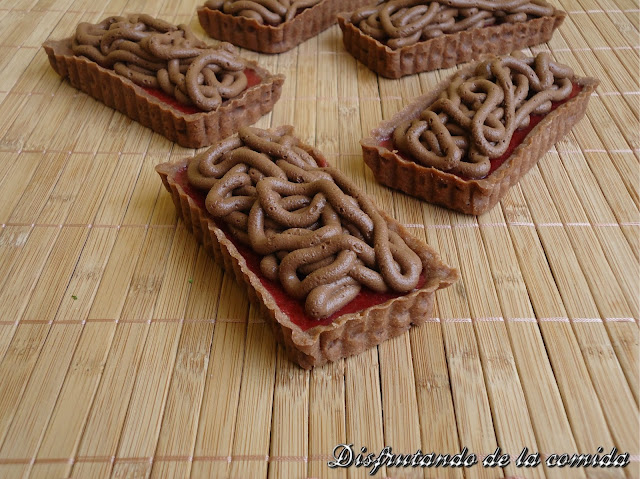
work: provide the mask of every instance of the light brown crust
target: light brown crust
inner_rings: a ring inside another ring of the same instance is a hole
[[[347,51],[371,70],[387,78],[399,78],[403,76],[433,70],[452,67],[458,64],[479,59],[483,54],[501,55],[530,46],[546,42],[550,39],[555,29],[561,25],[566,15],[563,11],[556,10],[553,16],[540,17],[519,23],[506,23],[499,25],[473,29],[453,34],[449,34],[403,47],[395,50],[367,35],[349,21],[351,14],[342,13],[337,16],[338,23],[343,32],[343,42]]]
[[[240,127],[255,123],[260,117],[269,112],[280,97],[284,78],[283,74],[273,75],[253,62],[246,61],[248,67],[254,70],[262,79],[261,83],[249,88],[238,97],[226,102],[212,112],[184,113],[159,100],[128,79],[82,56],[75,56],[70,49],[71,38],[58,41],[48,41],[43,45],[53,69],[63,78],[68,78],[71,85],[147,127],[184,147],[197,148],[207,146],[236,132]]]
[[[278,341],[282,344],[291,360],[307,369],[359,353],[407,330],[412,326],[426,323],[433,316],[435,291],[458,280],[458,272],[444,264],[433,250],[410,234],[403,226],[383,213],[391,228],[413,247],[420,247],[430,256],[426,281],[422,287],[408,294],[368,308],[359,312],[341,316],[328,326],[320,325],[304,331],[292,322],[280,309],[271,295],[252,271],[248,267],[245,260],[223,231],[217,227],[211,216],[198,206],[175,179],[177,172],[186,167],[189,158],[177,163],[165,163],[155,167],[171,195],[177,210],[187,229],[192,232],[205,249],[228,273],[233,274],[239,283],[246,286],[251,301],[260,308],[261,314],[270,325]]]
[[[590,97],[599,83],[597,79],[586,77],[572,79],[582,87],[580,93],[545,116],[529,133],[504,163],[486,178],[477,180],[465,180],[453,174],[405,160],[398,153],[381,146],[381,142],[389,138],[396,127],[403,122],[417,118],[422,110],[434,102],[450,82],[451,77],[438,85],[435,90],[419,97],[388,121],[384,121],[370,133],[370,137],[361,140],[364,161],[372,170],[377,181],[388,186],[431,203],[467,214],[479,215],[491,209],[522,176],[527,173],[550,148],[569,132],[572,127],[583,117]],[[474,64],[467,68],[475,68]]]
[[[352,11],[372,3],[376,0],[323,0],[316,5],[303,11],[292,19],[275,26],[261,24],[254,20],[245,17],[231,15],[203,6],[199,7],[197,11],[200,24],[208,35],[216,39],[229,42],[235,45],[259,52],[266,53],[279,53],[288,51],[304,41],[317,35],[336,22],[336,13],[343,11]]]

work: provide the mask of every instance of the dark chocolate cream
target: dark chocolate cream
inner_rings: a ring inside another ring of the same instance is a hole
[[[247,78],[244,72],[246,64],[237,57],[236,48],[225,42],[214,48],[199,40],[186,25],[176,26],[145,14],[132,14],[126,17],[117,16],[109,17],[97,24],[83,22],[78,25],[71,45],[74,54],[88,57],[103,67],[111,69],[142,87],[160,89],[183,104],[195,106],[204,111],[214,110],[225,100],[238,96],[247,86]]]
[[[412,157],[417,163],[453,173],[472,179],[483,178],[488,174],[491,166],[490,160],[505,154],[515,131],[528,126],[531,114],[547,114],[551,109],[552,103],[566,99],[572,92],[573,71],[567,66],[553,62],[545,51],[534,57],[526,57],[518,52],[514,56],[496,57],[480,62],[474,70],[464,70],[455,75],[447,88],[441,93],[439,98],[422,112],[419,118],[400,124],[393,132],[393,144],[400,151]]]
[[[191,161],[188,168],[188,180],[193,187],[207,191],[205,207],[213,217],[224,222],[232,234],[262,257],[260,268],[265,277],[280,283],[290,296],[304,301],[307,314],[316,318],[329,316],[354,299],[363,287],[379,292],[409,292],[416,288],[427,259],[419,249],[412,249],[399,234],[391,229],[370,198],[360,191],[344,174],[331,167],[319,167],[313,150],[304,146],[292,133],[292,127],[282,127],[272,130],[244,127],[237,136],[226,139]]]

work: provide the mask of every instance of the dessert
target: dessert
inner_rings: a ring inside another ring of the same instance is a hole
[[[343,40],[346,50],[376,73],[391,78],[443,68],[448,68],[460,63],[479,59],[484,54],[502,55],[518,49],[548,41],[556,28],[562,24],[565,14],[543,0],[499,0],[495,1],[459,0],[388,0],[369,7],[364,7],[352,13],[343,13],[338,16],[338,22],[343,32]]]
[[[457,272],[440,261],[436,253],[425,244],[409,234],[401,225],[376,208],[370,199],[339,171],[329,166],[321,154],[292,135],[292,126],[270,130],[242,127],[237,135],[223,140],[204,153],[177,163],[165,163],[156,168],[186,225],[214,258],[248,288],[250,297],[258,306],[291,359],[306,368],[358,353],[429,319],[433,312],[434,291],[457,280]]]
[[[512,185],[526,173],[550,147],[562,138],[583,116],[590,97],[598,84],[597,79],[577,77],[569,67],[552,61],[546,52],[533,57],[526,57],[518,52],[511,56],[490,58],[461,70],[442,83],[433,91],[416,99],[412,104],[372,131],[371,137],[361,140],[365,161],[379,182],[430,202],[469,214],[481,214],[494,206]]]
[[[336,13],[343,11],[351,11],[370,3],[374,0],[209,0],[198,9],[198,18],[203,28],[211,37],[262,53],[281,53],[289,50],[306,40],[317,35],[336,22]]]
[[[232,134],[241,126],[253,123],[261,116],[270,111],[280,95],[285,76],[271,74],[256,64],[238,56],[233,46],[227,43],[212,47],[199,40],[185,24],[176,26],[144,14],[132,14],[125,17],[117,16],[107,18],[98,24],[80,23],[73,37],[58,41],[47,41],[44,45],[52,67],[61,76],[68,79],[72,85],[135,120],[185,147],[200,148]]]

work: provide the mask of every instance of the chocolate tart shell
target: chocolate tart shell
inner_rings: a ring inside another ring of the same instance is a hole
[[[197,148],[207,146],[233,134],[241,127],[255,123],[260,117],[269,112],[280,97],[284,78],[283,74],[273,75],[253,62],[245,60],[248,67],[252,69],[261,77],[262,81],[244,91],[240,96],[224,102],[215,111],[186,114],[161,101],[128,79],[107,68],[102,67],[86,57],[74,55],[71,49],[71,38],[58,41],[46,41],[43,46],[53,69],[63,78],[67,78],[71,85],[147,127],[184,147]]]
[[[291,20],[275,26],[261,24],[254,20],[245,17],[232,15],[204,6],[199,7],[197,11],[200,24],[208,35],[216,39],[226,41],[238,46],[262,53],[279,53],[288,51],[304,41],[317,35],[332,25],[336,22],[336,13],[344,11],[352,11],[372,3],[376,0],[322,0],[321,2],[302,11]]]
[[[408,330],[411,326],[423,324],[433,317],[435,291],[451,284],[458,279],[458,271],[444,264],[430,247],[414,237],[400,224],[383,213],[391,229],[397,232],[413,247],[421,248],[430,255],[429,265],[425,268],[426,280],[422,287],[405,295],[351,314],[342,315],[328,325],[319,325],[303,331],[279,308],[274,298],[262,284],[259,278],[247,265],[246,261],[226,235],[216,224],[213,218],[192,199],[175,179],[175,175],[189,163],[189,158],[176,163],[165,163],[155,167],[171,196],[179,215],[188,229],[227,273],[235,275],[236,280],[247,288],[250,300],[259,308],[261,314],[269,324],[276,338],[292,361],[307,369],[359,353]]]
[[[556,28],[562,24],[566,15],[563,11],[556,10],[552,16],[539,17],[520,23],[507,23],[499,25],[473,29],[445,35],[394,50],[363,32],[349,21],[351,13],[342,13],[337,16],[338,23],[343,32],[343,42],[347,51],[371,70],[387,78],[399,78],[403,76],[433,70],[452,67],[458,64],[479,59],[484,54],[500,55],[548,41]]]
[[[484,179],[474,180],[467,180],[453,174],[431,167],[427,167],[401,157],[398,153],[381,146],[381,142],[389,138],[396,127],[406,121],[416,119],[424,109],[434,102],[450,82],[451,78],[440,83],[436,89],[418,98],[388,121],[384,121],[372,131],[369,137],[360,141],[363,151],[364,162],[371,168],[377,181],[385,185],[421,199],[466,214],[479,215],[491,209],[506,193],[508,189],[519,181],[555,143],[562,139],[584,115],[590,97],[599,83],[597,79],[586,77],[577,77],[572,80],[583,88],[577,95],[546,115],[528,134],[501,166]]]

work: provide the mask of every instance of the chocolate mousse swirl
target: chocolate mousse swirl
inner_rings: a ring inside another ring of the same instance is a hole
[[[292,134],[293,127],[285,126],[270,131],[246,127],[240,130],[238,136],[226,139],[189,163],[187,180],[196,188],[208,191],[205,203],[206,209],[213,217],[224,222],[234,236],[262,257],[260,268],[265,277],[280,283],[289,296],[304,301],[307,314],[316,319],[329,316],[354,299],[363,286],[377,292],[408,292],[417,287],[427,259],[421,251],[412,249],[399,234],[392,230],[369,198],[339,171],[330,167],[318,167],[314,150],[304,146]]]
[[[225,100],[238,96],[247,86],[244,62],[238,58],[234,46],[224,43],[216,48],[210,47],[198,39],[186,25],[176,26],[144,14],[133,14],[126,17],[110,17],[97,24],[79,23],[71,45],[74,54],[88,57],[103,67],[111,69],[142,87],[160,89],[183,105],[193,105],[204,111],[214,110]]]
[[[540,53],[534,58],[526,58],[522,55],[492,58],[482,62],[473,70],[458,73],[436,101],[423,111],[418,119],[400,124],[394,131],[392,137],[394,146],[421,164],[473,179],[483,178],[489,173],[491,165],[490,160],[504,155],[515,131],[528,126],[531,114],[546,114],[551,110],[552,103],[566,99],[572,92],[573,71],[567,66],[553,62],[547,53]]]
[[[359,27],[363,32],[394,49],[447,34],[504,23],[524,22],[531,18],[552,15],[555,9],[543,0],[390,0],[381,2],[374,6],[363,7],[352,14],[351,22]]]
[[[276,26],[284,22],[292,20],[300,11],[318,4],[322,0],[209,0],[204,4],[208,8],[236,16],[243,16],[254,20],[261,24]]]

